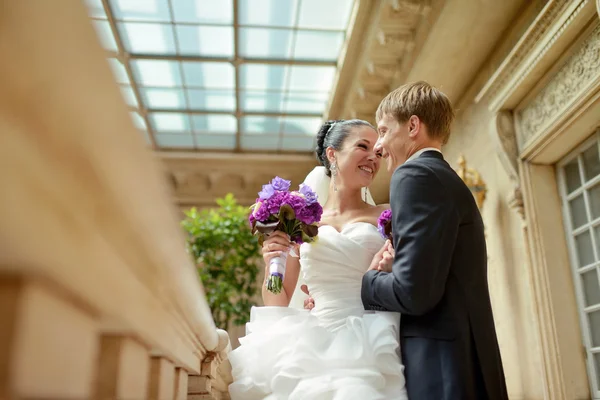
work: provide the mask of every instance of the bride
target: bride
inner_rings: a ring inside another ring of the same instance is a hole
[[[370,123],[360,120],[326,122],[317,135],[317,157],[322,165],[311,172],[305,182],[315,190],[324,209],[316,243],[303,243],[299,249],[300,258],[288,257],[283,289],[277,296],[263,288],[264,307],[253,307],[246,337],[240,339],[241,346],[230,353],[234,381],[229,388],[231,399],[306,400],[346,400],[407,399],[398,338],[398,314],[387,312],[376,313],[364,311],[360,294],[362,277],[369,267],[374,256],[385,243],[376,227],[378,216],[388,205],[375,206],[367,189],[379,169],[380,156],[373,151],[378,135]],[[264,241],[262,250],[267,272],[270,259],[289,249],[298,250],[282,232],[276,232]],[[310,311],[302,309],[302,293],[298,288],[304,282],[310,289],[316,306]]]

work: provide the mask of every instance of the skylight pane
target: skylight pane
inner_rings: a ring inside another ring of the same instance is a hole
[[[322,124],[322,118],[318,117],[284,117],[282,131],[284,135],[288,135],[293,136],[303,135],[316,136],[317,132]]]
[[[243,135],[240,139],[241,148],[249,150],[277,150],[279,146],[279,137],[276,135]]]
[[[172,2],[175,22],[220,24],[229,25],[233,24],[233,0],[178,0]]]
[[[246,112],[284,112],[284,101],[285,97],[284,92],[279,92],[275,91],[271,92],[267,91],[245,91],[240,93],[241,109]]]
[[[198,133],[202,132],[213,133],[229,133],[234,134],[237,130],[237,122],[235,117],[231,115],[205,115],[191,115],[194,132]]]
[[[293,30],[285,29],[250,28],[240,28],[239,33],[239,38],[240,54],[244,57],[255,58],[290,59],[292,52]]]
[[[139,115],[139,113],[132,111],[130,114],[133,120],[134,124],[139,130],[146,131],[147,127],[145,122],[143,118]]]
[[[126,103],[130,106],[136,108],[140,107],[139,106],[133,90],[132,87],[128,86],[121,86],[120,88]]]
[[[150,119],[151,123],[156,131],[171,132],[185,132],[190,131],[190,126],[189,119],[187,114],[177,113],[150,113]]]
[[[136,81],[142,86],[169,87],[182,86],[182,81],[179,67],[176,62],[163,60],[132,60],[131,64]]]
[[[234,68],[230,63],[220,62],[184,62],[182,63],[185,82],[186,86],[191,86],[200,88],[233,89],[235,88],[235,73]]]
[[[180,55],[185,55],[204,56],[233,58],[234,48],[233,31],[233,27],[207,26],[200,26],[178,25],[176,28]]]
[[[286,82],[286,75],[291,67],[279,65],[251,64],[243,64],[240,68],[240,77],[241,89],[255,89],[262,90],[266,89],[283,90]]]
[[[246,133],[257,134],[265,134],[263,133],[279,134],[281,122],[279,117],[255,116],[247,116],[242,118],[242,132]]]
[[[114,16],[117,20],[136,21],[170,22],[170,15],[169,11],[168,0],[109,0],[111,4]]]
[[[105,20],[94,20],[94,26],[97,32],[100,41],[104,49],[111,51],[116,53],[118,49],[114,36],[111,30],[109,22]]]
[[[334,81],[336,70],[335,66],[291,66],[290,75],[289,90],[303,90],[326,91],[331,90]]]
[[[298,25],[301,28],[314,28],[323,29],[346,30],[352,10],[354,4],[354,0],[302,0],[300,9]]]
[[[344,39],[344,32],[306,31],[299,31],[297,33],[296,43],[294,49],[294,59],[301,59],[334,61],[338,58]]]
[[[212,90],[191,89],[187,90],[190,109],[195,110],[227,111],[233,112],[236,106],[235,99],[235,94],[233,90]]]
[[[231,134],[220,134],[216,135],[206,134],[199,134],[195,136],[196,138],[196,144],[199,149],[212,149],[227,150],[231,150],[235,149],[236,143],[236,139],[235,135]]]
[[[171,25],[146,23],[138,23],[130,22],[128,23],[119,23],[118,26],[121,38],[126,51],[136,54],[161,54],[172,55],[176,54],[175,41]]]
[[[106,14],[104,10],[103,5],[101,0],[86,0],[85,2],[88,8],[88,13],[90,17],[106,19]]]
[[[162,133],[159,132],[155,134],[155,139],[158,146],[165,148],[194,148],[194,140],[191,134]]]
[[[115,77],[116,82],[122,84],[130,84],[129,78],[126,71],[125,67],[118,60],[114,58],[109,58],[108,60],[111,68]]]
[[[238,0],[239,8],[239,23],[242,25],[255,25],[270,26],[291,27],[295,24],[298,0]]]
[[[149,88],[140,88],[142,99],[147,108],[154,109],[182,109],[186,107],[184,93],[183,89]]]
[[[309,136],[300,137],[294,136],[290,137],[285,135],[281,140],[281,150],[298,151],[314,151],[316,146],[314,138],[308,137]]]
[[[299,92],[295,91],[287,94],[285,99],[283,109],[288,113],[322,113],[326,108],[329,97],[329,92]]]

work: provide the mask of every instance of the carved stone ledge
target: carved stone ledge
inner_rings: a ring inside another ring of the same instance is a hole
[[[474,101],[479,102],[485,100],[489,103],[490,110],[497,111],[503,108],[513,108],[520,98],[528,93],[536,82],[534,80],[526,81],[526,79],[548,69],[554,61],[548,54],[559,54],[567,48],[571,38],[577,34],[578,27],[585,23],[593,12],[593,3],[589,0],[568,1],[564,0],[551,0],[544,7],[534,22],[530,27],[477,95]]]
[[[431,8],[429,1],[421,0],[390,0],[391,6],[393,10],[397,12],[403,10],[407,10],[415,14],[426,15],[430,12]]]
[[[534,99],[529,105],[519,112],[518,116],[519,128],[520,126],[518,141],[520,149],[524,148],[543,128],[555,120],[577,99],[588,89],[592,86],[596,86],[600,80],[600,26],[597,26],[583,43],[579,49],[556,74],[545,87]]]

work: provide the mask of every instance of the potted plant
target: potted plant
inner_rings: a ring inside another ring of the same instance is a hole
[[[221,329],[228,330],[230,324],[243,325],[249,320],[250,309],[258,292],[257,277],[259,273],[258,262],[260,255],[257,239],[251,232],[248,222],[249,209],[238,204],[233,195],[229,194],[216,200],[218,207],[200,210],[193,208],[185,212],[186,218],[182,221],[182,225],[187,234],[187,247],[197,266],[198,273],[205,290],[215,323]]]

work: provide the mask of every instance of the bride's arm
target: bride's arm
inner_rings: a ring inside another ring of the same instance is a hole
[[[289,255],[286,264],[286,271],[282,290],[278,295],[268,291],[265,284],[263,284],[262,291],[262,297],[265,306],[280,306],[285,307],[289,306],[293,294],[295,290],[299,275],[300,267],[299,259]],[[269,271],[268,263],[265,269],[265,277],[268,277]]]
[[[264,306],[278,306],[287,307],[295,290],[299,275],[300,267],[299,258],[288,255],[286,263],[286,270],[282,290],[279,294],[275,294],[267,290],[265,284],[262,285],[262,295]],[[270,272],[269,269],[270,260],[275,257],[280,256],[282,252],[288,250],[292,245],[286,235],[281,232],[274,232],[263,244],[263,258],[265,261],[265,281],[268,277]],[[295,246],[294,251],[299,254],[299,247]]]

